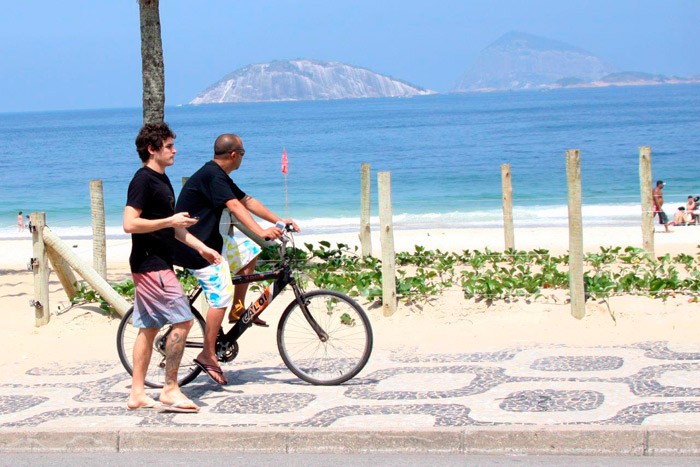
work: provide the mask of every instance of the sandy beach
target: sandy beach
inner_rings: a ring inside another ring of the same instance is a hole
[[[595,345],[665,340],[689,344],[697,343],[698,305],[679,295],[666,301],[636,296],[613,297],[609,303],[617,321],[612,319],[605,304],[588,301],[586,318],[578,320],[571,318],[566,291],[557,291],[555,299],[497,301],[491,304],[465,299],[460,290],[455,288],[426,303],[408,305],[401,303],[395,316],[385,317],[377,304],[360,302],[369,313],[375,333],[375,347],[382,348],[416,347],[429,352],[458,352],[518,345],[557,343]],[[3,253],[0,263],[0,311],[6,324],[0,331],[0,337],[9,351],[0,355],[0,364],[34,365],[58,362],[117,358],[115,343],[118,319],[104,315],[95,304],[78,306],[65,311],[69,302],[55,274],[50,275],[50,297],[51,323],[38,329],[34,325],[34,313],[28,302],[33,296],[33,275],[25,267],[33,251],[29,236],[23,240],[0,241]],[[395,231],[396,251],[412,251],[415,245],[446,251],[489,248],[493,250],[504,250],[502,229],[446,229],[448,230]],[[641,246],[641,229],[637,227],[589,227],[584,230],[584,249],[595,252],[601,246]],[[554,254],[564,254],[568,248],[568,230],[564,228],[515,229],[516,249],[548,248]],[[255,329],[243,336],[241,343],[242,352],[275,351],[275,322],[291,297],[281,296],[265,312],[265,318],[272,323],[271,329]],[[672,234],[656,233],[655,240],[657,255],[685,253],[697,255],[700,233],[699,227],[678,227]],[[130,239],[108,239],[108,278],[111,283],[129,278],[128,263]],[[322,240],[359,246],[359,241],[355,234],[296,235],[297,246]],[[92,260],[91,240],[68,240],[64,242],[89,264]],[[379,235],[374,231],[372,242],[375,255],[379,255]]]

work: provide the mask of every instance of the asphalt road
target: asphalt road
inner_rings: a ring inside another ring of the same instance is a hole
[[[432,467],[453,466],[564,466],[571,467],[584,466],[619,467],[656,466],[700,466],[700,457],[638,457],[604,456],[472,456],[452,454],[262,454],[173,452],[143,452],[115,453],[0,453],[0,465],[17,467],[22,466],[53,466],[57,467],[83,465],[141,467],[145,464],[176,466],[184,465],[231,466],[243,465],[247,467],[266,466],[299,466],[310,467],[334,465],[341,466],[368,467],[428,465]]]

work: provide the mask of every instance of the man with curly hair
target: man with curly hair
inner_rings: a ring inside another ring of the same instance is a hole
[[[165,172],[166,167],[173,165],[176,152],[173,141],[175,136],[166,123],[144,124],[136,139],[136,148],[143,165],[135,174],[129,186],[123,221],[124,232],[132,234],[132,248],[129,261],[135,287],[133,326],[140,328],[134,345],[132,386],[127,405],[129,409],[154,409],[178,412],[197,412],[200,408],[181,392],[177,380],[178,369],[183,355],[186,337],[193,323],[193,316],[188,301],[173,270],[173,258],[176,240],[185,243],[209,263],[220,264],[222,256],[187,232],[186,228],[196,224],[197,220],[190,217],[187,212],[175,212],[175,200],[173,188]],[[165,346],[166,362],[164,386],[160,394],[160,404],[146,395],[144,386],[146,373],[150,362],[154,340],[160,328],[169,323],[172,327]]]

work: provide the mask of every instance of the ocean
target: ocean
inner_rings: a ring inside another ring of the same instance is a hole
[[[394,229],[423,228],[497,227],[502,226],[500,164],[511,163],[515,227],[567,225],[565,150],[581,149],[584,223],[588,225],[631,225],[640,223],[639,146],[652,146],[653,180],[665,180],[666,211],[669,215],[691,195],[699,194],[700,86],[696,85],[658,86],[426,96],[407,99],[371,99],[166,107],[166,120],[177,135],[175,165],[166,170],[178,194],[183,176],[189,176],[213,156],[213,143],[218,134],[232,132],[242,137],[246,151],[242,167],[231,176],[243,190],[283,216],[285,209],[284,175],[279,171],[283,147],[289,157],[288,212],[307,233],[356,231],[359,227],[361,163],[372,164],[373,225],[378,226],[376,172],[391,171]],[[63,237],[91,236],[89,179],[103,179],[108,237],[122,237],[121,220],[128,182],[141,165],[133,144],[142,120],[140,108],[48,112],[0,113],[0,238],[18,238],[16,230],[16,212],[46,211],[48,224]]]

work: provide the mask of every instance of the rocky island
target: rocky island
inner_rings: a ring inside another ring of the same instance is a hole
[[[282,60],[250,65],[228,74],[195,97],[189,103],[193,105],[219,103],[280,101],[322,100],[391,97],[410,97],[436,93],[398,79],[376,73],[370,70],[337,62],[305,59],[296,60]]]

